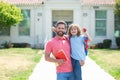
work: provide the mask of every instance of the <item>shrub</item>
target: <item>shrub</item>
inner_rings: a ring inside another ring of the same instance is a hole
[[[1,46],[3,46],[3,48],[12,48],[13,46],[13,44],[9,42],[5,41]]]
[[[28,43],[11,43],[15,46],[12,47],[17,48],[21,48],[30,47],[30,44]]]
[[[120,50],[120,37],[116,37],[115,40],[116,38],[116,44]]]
[[[9,44],[7,41],[1,45],[5,47],[3,48],[9,48],[8,44]]]
[[[95,49],[96,48],[96,44],[92,44],[90,47],[90,49]]]
[[[104,39],[103,42],[103,48],[110,48],[111,46],[112,40],[110,39]]]
[[[103,43],[97,43],[96,46],[96,48],[101,49],[103,49]]]

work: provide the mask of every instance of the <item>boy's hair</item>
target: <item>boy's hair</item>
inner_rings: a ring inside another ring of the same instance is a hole
[[[81,31],[79,25],[75,24],[71,24],[68,29],[68,34],[71,38],[72,35],[71,32],[70,32],[73,27],[77,28],[77,36],[80,36],[81,35]]]

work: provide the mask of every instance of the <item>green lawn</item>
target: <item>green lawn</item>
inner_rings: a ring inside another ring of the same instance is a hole
[[[27,48],[12,48],[8,49],[0,49],[0,80],[28,80],[28,78],[32,72],[36,64],[37,63],[38,63],[42,55],[42,54],[38,54],[38,51],[40,51],[40,53],[42,53],[42,50]]]
[[[40,51],[39,53],[41,53],[44,51],[42,50],[26,48],[11,48],[9,49],[0,49],[0,80],[28,80],[28,78],[32,72],[35,66],[39,61],[42,55],[43,54],[39,54],[38,55],[38,51]],[[89,49],[89,56],[96,61],[97,65],[98,64],[105,70],[113,76],[116,80],[120,80],[120,50],[101,49]]]
[[[107,72],[113,76],[116,80],[120,80],[120,50],[116,50],[106,49],[89,49],[89,56],[98,64]]]

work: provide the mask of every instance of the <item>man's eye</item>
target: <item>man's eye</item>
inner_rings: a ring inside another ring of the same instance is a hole
[[[63,28],[58,28],[61,29],[65,29]]]

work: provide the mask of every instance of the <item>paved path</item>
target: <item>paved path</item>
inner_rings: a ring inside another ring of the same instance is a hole
[[[107,73],[102,69],[92,60],[88,57],[87,56],[86,62],[84,66],[82,68],[83,74],[82,72],[83,76],[83,80],[116,80],[114,78]],[[48,62],[44,60],[44,55],[39,63],[38,63],[33,71],[33,73],[29,76],[29,80],[56,80],[55,65],[54,63]]]

